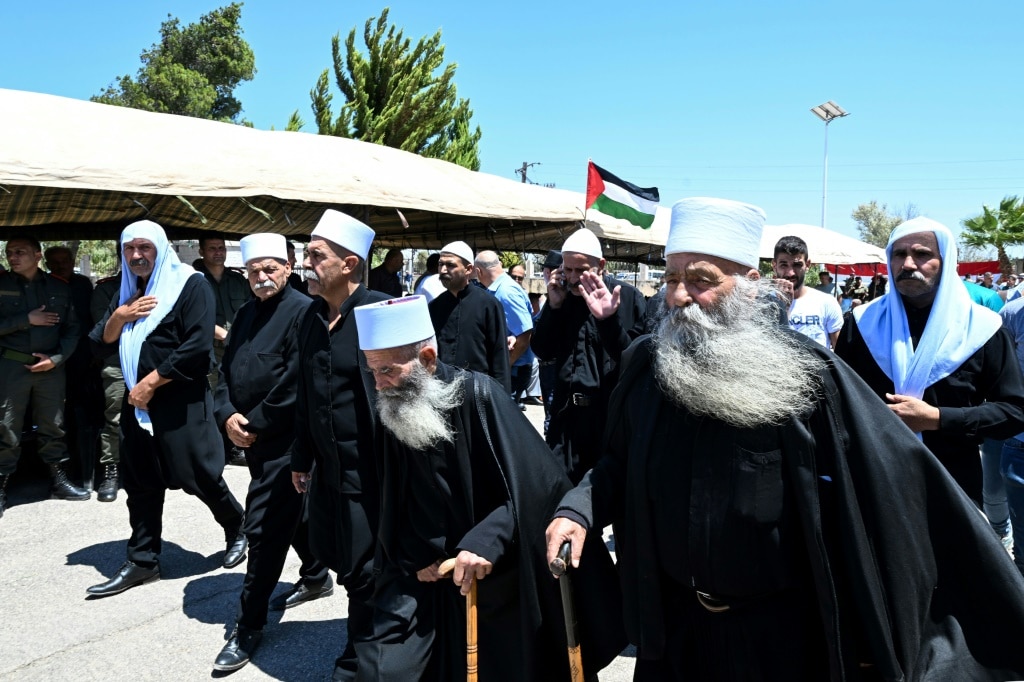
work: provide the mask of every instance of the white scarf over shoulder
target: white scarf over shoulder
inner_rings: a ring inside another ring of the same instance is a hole
[[[123,253],[123,245],[135,239],[144,239],[153,243],[156,248],[155,264],[143,295],[156,297],[157,304],[148,316],[124,325],[120,336],[119,353],[125,383],[129,391],[138,383],[138,364],[142,346],[147,337],[162,321],[172,309],[181,293],[187,278],[199,274],[193,268],[180,262],[176,253],[170,246],[162,227],[153,221],[138,221],[126,227],[121,236],[122,255],[119,305],[123,304],[138,293],[138,278],[131,273]],[[139,425],[152,435],[153,427],[147,411],[136,408],[135,413]]]
[[[928,320],[917,347],[913,347],[905,308],[893,278],[887,294],[853,311],[860,332],[879,367],[894,383],[896,393],[921,399],[927,388],[954,372],[998,331],[1003,324],[998,314],[973,302],[957,273],[957,250],[953,235],[943,224],[920,216],[904,223],[892,232],[886,248],[887,262],[891,263],[893,245],[896,240],[915,233],[930,232],[935,234],[942,261],[942,270],[938,287]]]

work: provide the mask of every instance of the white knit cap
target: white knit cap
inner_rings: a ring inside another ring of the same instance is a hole
[[[468,244],[462,241],[457,241],[445,245],[440,251],[440,253],[450,253],[458,256],[470,264],[473,264],[474,260],[474,255],[473,251]]]
[[[357,219],[342,212],[332,209],[327,209],[312,232],[311,236],[328,240],[344,248],[365,260],[370,250],[375,234],[372,229]]]
[[[435,335],[428,308],[426,296],[416,295],[382,301],[357,307],[354,310],[360,349],[364,351],[395,348],[429,339]]]
[[[563,253],[568,252],[577,253],[597,258],[603,258],[603,252],[598,237],[590,230],[586,228],[581,228],[569,236],[565,241],[561,249]]]
[[[756,206],[726,199],[695,197],[678,201],[672,208],[665,255],[685,252],[714,256],[752,268],[758,268],[760,242],[766,219],[765,211]]]
[[[247,264],[250,260],[272,258],[287,262],[287,243],[285,237],[279,234],[271,233],[258,233],[244,237],[240,241],[241,254],[243,263]]]

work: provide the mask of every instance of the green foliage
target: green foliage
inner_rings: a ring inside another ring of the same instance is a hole
[[[1006,196],[1000,203],[996,210],[985,205],[981,214],[961,221],[964,229],[961,235],[962,242],[969,247],[981,248],[992,246],[996,248],[1001,272],[1006,275],[1014,271],[1006,250],[1008,246],[1024,244],[1024,204],[1017,196]]]
[[[252,80],[256,72],[254,54],[248,43],[241,37],[243,31],[239,24],[242,3],[236,2],[202,16],[199,22],[182,27],[179,20],[169,15],[160,27],[160,41],[141,53],[142,65],[135,78],[128,75],[120,77],[100,94],[90,98],[94,101],[152,111],[237,123],[243,106],[233,95],[234,90],[241,82]]]
[[[365,23],[363,38],[367,53],[360,52],[355,45],[356,30],[352,29],[345,41],[343,54],[339,33],[332,38],[333,71],[336,84],[345,99],[335,119],[331,107],[333,96],[330,91],[328,68],[322,72],[311,92],[312,107],[319,134],[351,138],[397,148],[432,158],[443,159],[474,170],[480,170],[479,152],[480,128],[471,129],[472,111],[467,100],[458,98],[454,79],[456,63],[444,64],[444,48],[439,30],[431,36],[421,38],[414,46],[401,29],[387,23],[389,8],[385,8],[375,22],[373,16]]]
[[[879,205],[874,200],[866,204],[859,205],[852,213],[852,218],[857,224],[861,241],[882,248],[886,247],[889,236],[893,229],[901,223],[917,215],[916,208],[912,205],[908,205],[904,210],[903,214],[889,212],[886,204]]]
[[[77,270],[83,256],[88,255],[90,259],[91,278],[94,280],[115,274],[120,270],[119,254],[115,242],[111,240],[94,241],[72,240],[56,241],[41,242],[42,252],[52,246],[66,246],[70,248]],[[5,251],[6,241],[0,241],[0,255]],[[46,270],[45,262],[41,259],[39,266],[42,270]],[[7,266],[5,259],[3,265]]]
[[[523,260],[519,253],[506,251],[504,252],[498,252],[499,259],[505,272],[508,272],[512,267],[523,263]]]

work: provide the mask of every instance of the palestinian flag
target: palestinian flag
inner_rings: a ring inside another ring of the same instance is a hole
[[[653,223],[657,205],[660,200],[658,188],[641,188],[623,180],[597,166],[593,162],[589,162],[586,198],[586,209],[592,208],[612,217],[623,219],[644,229],[649,229]]]

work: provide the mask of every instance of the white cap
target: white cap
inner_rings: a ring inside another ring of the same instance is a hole
[[[240,241],[241,254],[243,263],[247,265],[250,260],[272,258],[287,262],[287,242],[283,235],[272,233],[258,233],[244,237]]]
[[[563,253],[568,252],[577,253],[597,258],[603,258],[603,252],[598,237],[590,230],[586,228],[581,228],[569,236],[565,241],[561,249]]]
[[[395,348],[419,342],[433,337],[435,333],[430,316],[426,296],[416,295],[382,301],[357,307],[354,310],[360,349],[364,351]]]
[[[322,216],[310,236],[328,240],[344,248],[365,260],[370,250],[375,234],[372,229],[357,219],[342,212],[332,209],[327,209]]]
[[[759,262],[759,246],[766,219],[765,211],[756,206],[726,199],[695,197],[678,201],[672,208],[665,254],[694,253],[713,256],[756,269]]]
[[[474,254],[469,245],[462,241],[457,241],[445,245],[440,251],[440,253],[450,253],[458,256],[470,264],[473,264],[474,260]]]

